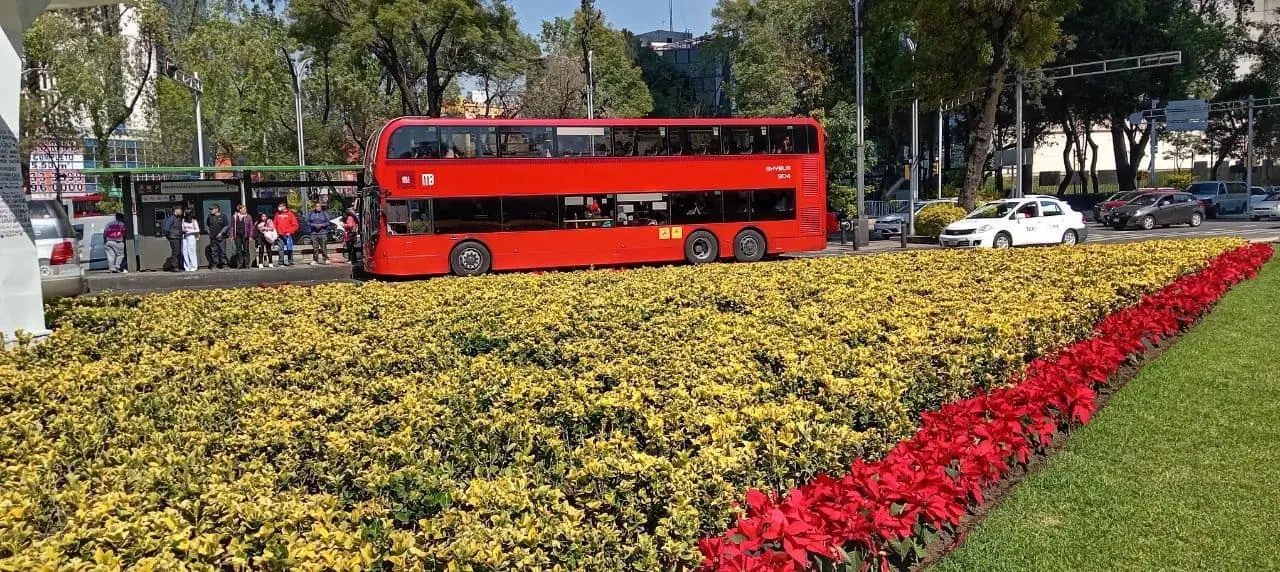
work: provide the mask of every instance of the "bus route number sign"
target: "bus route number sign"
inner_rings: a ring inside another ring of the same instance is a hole
[[[434,186],[436,182],[435,175],[431,173],[422,173],[421,176],[421,186],[425,187],[429,187]]]

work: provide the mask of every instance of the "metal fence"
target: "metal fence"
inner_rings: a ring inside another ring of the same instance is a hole
[[[906,212],[908,208],[908,201],[902,200],[893,200],[889,201],[865,201],[867,211],[866,216],[870,218],[884,217],[893,214],[901,214]]]

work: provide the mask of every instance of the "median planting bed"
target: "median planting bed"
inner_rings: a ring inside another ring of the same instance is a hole
[[[924,252],[887,256],[426,281],[88,299],[52,308],[55,336],[41,344],[0,354],[0,569],[77,562],[147,567],[280,568],[638,569],[784,567],[869,549],[872,561],[964,510],[974,491],[1021,448],[993,450],[970,465],[910,485],[944,487],[954,498],[942,507],[894,499],[886,506],[848,505],[815,521],[811,504],[747,491],[806,491],[840,482],[854,461],[901,462],[902,451],[956,420],[992,419],[971,400],[1015,400],[1009,422],[1033,418],[1017,435],[1037,434],[1088,417],[1090,385],[1049,380],[1012,386],[1035,359],[1059,355],[1099,332],[1094,326],[1182,277],[1225,286],[1239,276],[1220,270],[1226,252],[1240,269],[1262,255],[1231,239],[1002,252]],[[1162,336],[1198,314],[1185,313],[1159,321]],[[1060,364],[1043,360],[1033,363],[1031,380]]]

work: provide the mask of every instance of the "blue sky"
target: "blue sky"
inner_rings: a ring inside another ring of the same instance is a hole
[[[626,28],[637,33],[667,28],[668,5],[666,0],[597,0],[596,5],[615,28]],[[508,0],[515,10],[525,31],[536,36],[541,31],[541,21],[560,16],[570,16],[580,4],[580,0]],[[712,22],[711,12],[716,0],[671,0],[676,31],[683,31],[687,29],[697,35],[709,33]]]

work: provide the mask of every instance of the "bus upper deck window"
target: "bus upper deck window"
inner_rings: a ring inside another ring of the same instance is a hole
[[[388,159],[417,159],[440,158],[441,154],[439,129],[431,126],[406,126],[396,129],[392,134],[387,155]]]

